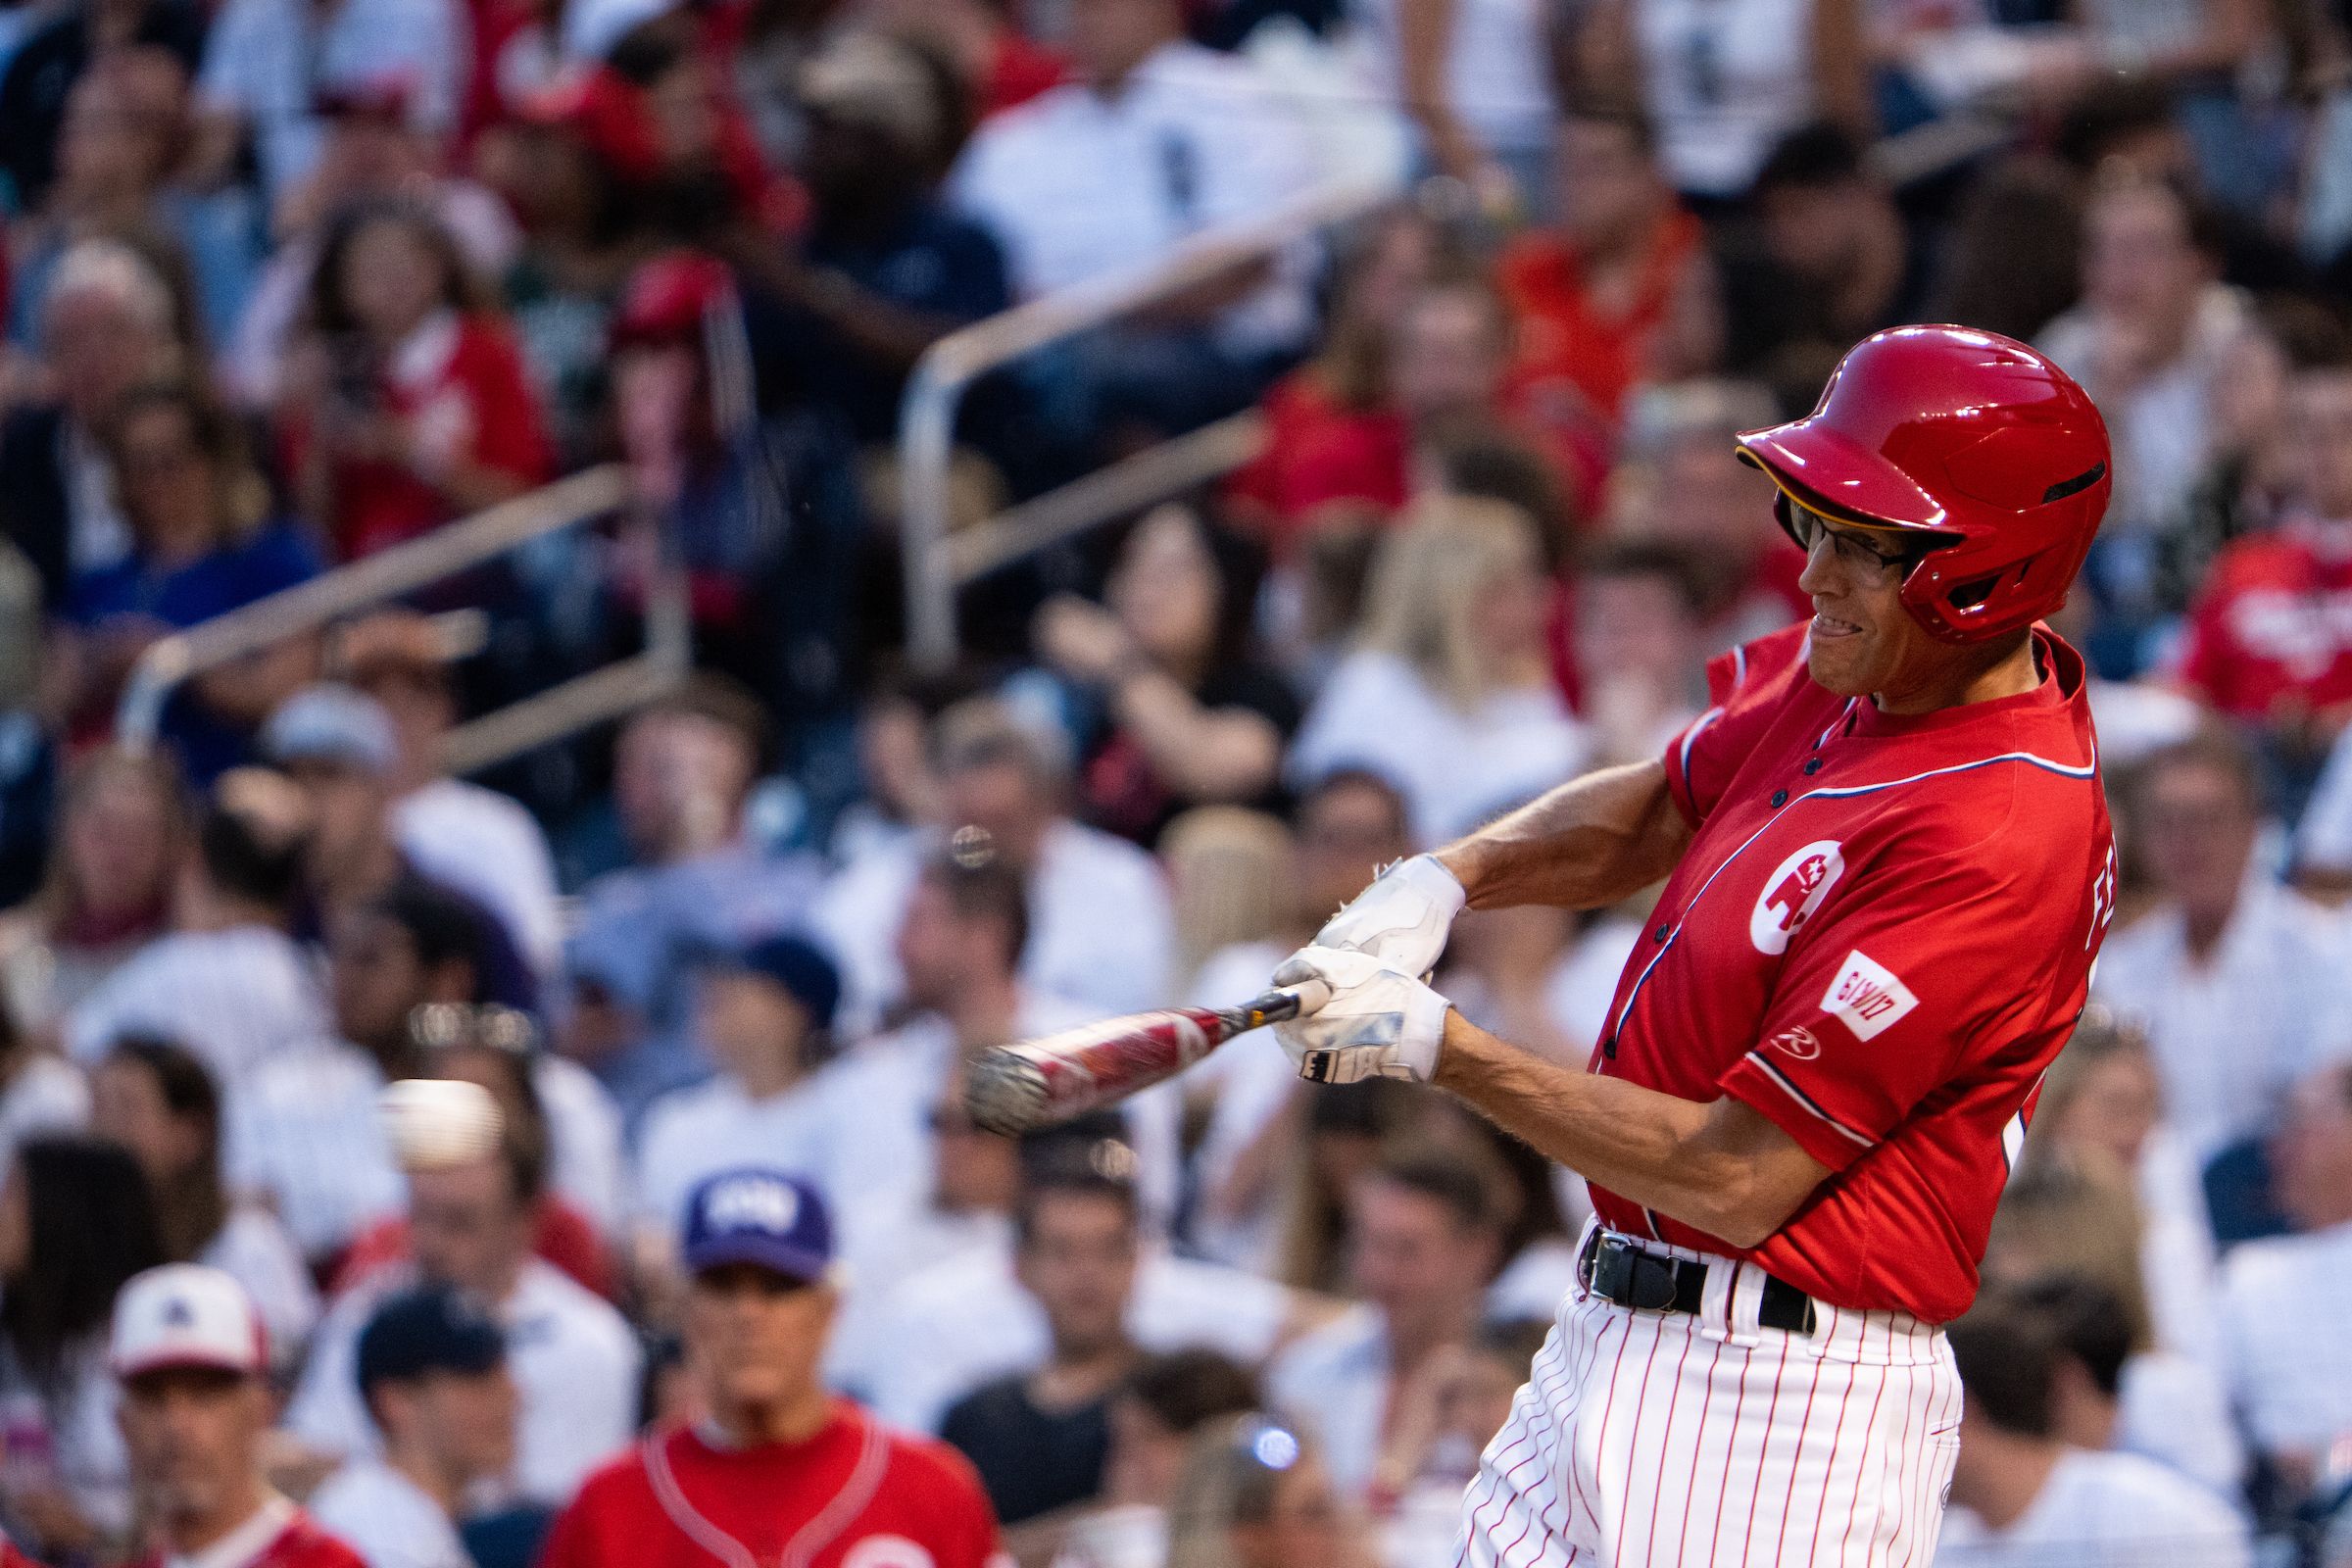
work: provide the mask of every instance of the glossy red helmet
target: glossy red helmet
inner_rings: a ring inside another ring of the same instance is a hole
[[[2110,441],[2100,413],[2080,385],[2035,349],[1998,334],[1949,324],[1890,328],[1868,337],[1843,357],[1812,416],[1738,437],[1741,458],[1766,471],[1781,488],[1780,516],[1787,528],[1790,499],[1842,521],[1932,537],[1933,543],[1904,577],[1900,597],[1912,615],[1935,637],[1953,644],[1983,641],[2025,627],[2060,607],[2095,534],[2111,492]]]

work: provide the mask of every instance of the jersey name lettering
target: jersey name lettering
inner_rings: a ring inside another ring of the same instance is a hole
[[[1826,1011],[1843,1021],[1861,1041],[1872,1040],[1917,1006],[1917,997],[1887,969],[1857,950],[1850,954],[1825,995],[1822,1005]]]

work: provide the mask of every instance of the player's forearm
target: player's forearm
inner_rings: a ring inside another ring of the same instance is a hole
[[[1576,908],[1606,907],[1667,875],[1690,841],[1690,833],[1668,792],[1663,763],[1648,761],[1595,771],[1557,787],[1531,804],[1439,852],[1439,858],[1462,885],[1472,908],[1540,905]]]
[[[1756,1246],[1783,1224],[1827,1172],[1777,1132],[1736,1102],[1697,1103],[1621,1080],[1560,1067],[1517,1049],[1449,1011],[1434,1082],[1538,1151],[1618,1196],[1738,1247]]]

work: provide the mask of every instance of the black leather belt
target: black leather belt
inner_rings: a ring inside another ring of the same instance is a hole
[[[1709,1264],[1649,1251],[1629,1239],[1595,1228],[1587,1240],[1579,1258],[1578,1275],[1587,1290],[1613,1303],[1631,1308],[1697,1314],[1702,1310]],[[1780,1279],[1766,1275],[1757,1318],[1761,1326],[1810,1336],[1815,1330],[1818,1318],[1812,1298]]]

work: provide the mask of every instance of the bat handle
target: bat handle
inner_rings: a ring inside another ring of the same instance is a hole
[[[1248,1027],[1254,1028],[1316,1013],[1330,1001],[1331,988],[1321,980],[1308,979],[1295,985],[1269,990],[1242,1008],[1248,1019]]]

